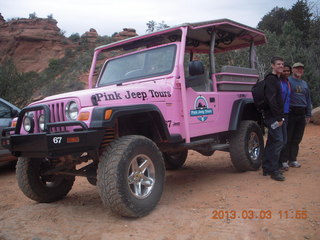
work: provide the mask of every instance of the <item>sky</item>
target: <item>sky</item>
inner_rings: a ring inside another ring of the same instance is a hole
[[[134,28],[139,35],[145,34],[147,27],[146,23],[152,20],[158,23],[164,21],[167,25],[172,26],[188,22],[191,23],[226,18],[233,20],[252,27],[256,27],[260,20],[276,6],[290,9],[298,0],[0,0],[0,12],[6,21],[15,18],[29,18],[29,14],[34,13],[40,18],[47,18],[50,14],[58,22],[57,26],[64,32],[67,37],[75,33],[83,34],[91,28],[94,28],[100,36],[111,36],[113,33],[122,31],[123,28]]]

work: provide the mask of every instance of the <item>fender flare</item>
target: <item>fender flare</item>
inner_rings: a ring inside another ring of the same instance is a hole
[[[253,99],[249,98],[243,98],[237,100],[233,103],[231,115],[230,114],[229,129],[230,131],[238,129],[242,120],[251,120],[258,121],[261,119],[261,115],[257,110],[255,107]]]
[[[140,113],[152,113],[152,115],[156,120],[161,134],[164,139],[167,139],[172,141],[176,141],[180,140],[181,136],[170,135],[167,125],[163,116],[160,110],[156,105],[150,104],[138,104],[140,105],[120,106],[113,106],[95,107],[92,113],[92,120],[91,118],[90,128],[112,128],[116,125],[116,120],[120,117]],[[104,119],[105,111],[107,110],[112,110],[112,114],[109,120]]]

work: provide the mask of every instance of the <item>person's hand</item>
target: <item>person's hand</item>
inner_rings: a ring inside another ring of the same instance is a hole
[[[310,121],[310,117],[306,117],[305,120],[307,125]]]

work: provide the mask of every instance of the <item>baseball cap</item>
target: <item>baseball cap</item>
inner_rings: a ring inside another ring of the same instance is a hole
[[[292,67],[295,68],[299,67],[303,67],[304,69],[304,65],[300,62],[296,62],[298,63],[294,63]]]

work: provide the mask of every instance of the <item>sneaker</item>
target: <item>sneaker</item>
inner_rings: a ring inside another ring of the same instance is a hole
[[[277,172],[275,172],[271,174],[270,173],[270,177],[275,180],[278,181],[285,181],[285,177],[281,174],[283,173]]]
[[[285,171],[288,171],[289,170],[289,166],[287,162],[283,162],[282,165],[281,169]]]
[[[301,164],[296,161],[292,161],[294,162],[290,162],[289,165],[290,167],[299,168],[301,167]]]

